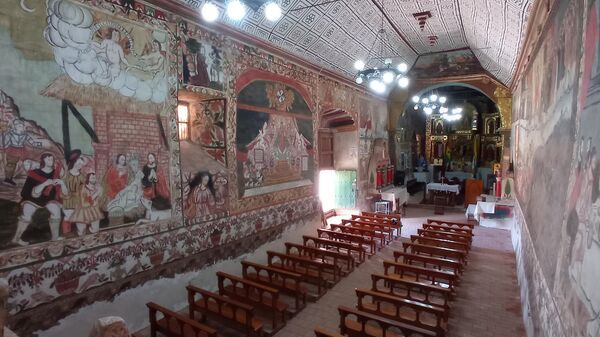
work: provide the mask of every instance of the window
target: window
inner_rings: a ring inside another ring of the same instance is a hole
[[[189,140],[189,107],[187,103],[180,102],[178,105],[177,110],[178,131],[180,140]]]

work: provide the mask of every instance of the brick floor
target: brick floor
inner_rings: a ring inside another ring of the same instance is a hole
[[[481,227],[476,227],[474,232],[475,236],[469,258],[469,264],[466,268],[457,291],[456,300],[451,303],[448,337],[516,337],[525,336],[516,275],[515,256],[510,243],[510,231]],[[288,321],[287,325],[274,336],[279,337],[301,337],[314,336],[313,327],[320,326],[331,331],[338,331],[339,317],[337,310],[338,305],[353,306],[357,303],[354,292],[355,287],[370,287],[370,274],[383,271],[382,260],[393,259],[393,250],[401,249],[401,243],[396,241],[364,263],[352,273],[342,280],[317,302],[308,304],[306,308],[296,316]],[[433,211],[425,209],[409,208],[403,220],[403,237],[413,235],[427,217],[443,219],[465,221],[464,213],[452,213],[441,216],[433,216]]]

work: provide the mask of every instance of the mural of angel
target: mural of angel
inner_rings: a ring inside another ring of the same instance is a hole
[[[66,0],[48,0],[48,24],[44,32],[44,37],[51,46],[57,63],[73,82],[86,85],[93,84],[113,89],[123,96],[135,98],[140,101],[149,101],[155,103],[165,102],[168,92],[164,68],[166,67],[165,57],[162,52],[161,44],[166,42],[166,34],[147,31],[141,34],[138,28],[135,33],[124,24],[111,21],[100,21],[86,8]],[[139,40],[143,43],[133,43]]]

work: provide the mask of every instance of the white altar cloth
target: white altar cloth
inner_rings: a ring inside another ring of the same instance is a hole
[[[452,192],[458,195],[460,192],[460,186],[458,185],[451,185],[440,183],[428,183],[427,186],[426,192],[429,193],[429,191],[433,190],[438,191],[443,191]]]

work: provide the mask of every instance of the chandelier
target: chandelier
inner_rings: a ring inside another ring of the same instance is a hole
[[[456,121],[462,119],[462,107],[456,106],[452,106],[452,108],[449,108],[449,103],[446,96],[441,96],[433,92],[428,95],[424,95],[421,97],[416,95],[412,97],[412,102],[415,103],[414,110],[420,110],[424,112],[427,116],[432,116],[430,115],[438,116],[448,121]]]
[[[382,94],[388,90],[388,85],[394,85],[395,82],[402,88],[406,88],[409,84],[409,79],[406,75],[409,66],[405,63],[400,63],[396,66],[393,66],[392,59],[384,56],[385,45],[389,46],[389,40],[384,25],[384,16],[382,14],[381,21],[381,26],[369,51],[367,57],[367,61],[357,60],[354,64],[354,68],[358,71],[355,77],[356,84],[366,84],[374,93]],[[379,50],[379,55],[372,55],[377,45]],[[385,12],[384,1],[382,1],[382,13]]]

